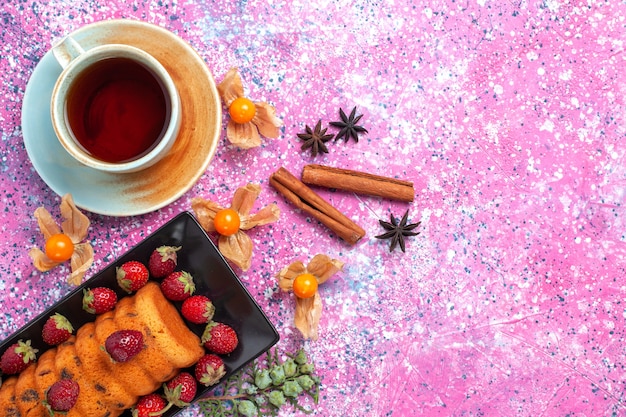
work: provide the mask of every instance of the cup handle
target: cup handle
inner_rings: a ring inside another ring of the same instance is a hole
[[[77,57],[81,54],[85,52],[83,48],[78,44],[78,42],[71,37],[67,36],[58,44],[52,48],[53,55],[57,61],[63,69],[67,67],[71,61]]]

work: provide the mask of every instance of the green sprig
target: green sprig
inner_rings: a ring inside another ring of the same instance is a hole
[[[229,377],[213,390],[210,396],[199,400],[199,407],[204,416],[221,417],[236,417],[240,416],[253,417],[277,416],[280,409],[286,406],[290,406],[306,414],[311,414],[313,410],[300,404],[302,399],[309,397],[316,405],[319,401],[320,379],[314,373],[314,365],[310,362],[304,350],[300,349],[294,354],[285,354],[288,358],[283,362],[276,350],[267,352],[264,360],[258,358],[239,372]]]

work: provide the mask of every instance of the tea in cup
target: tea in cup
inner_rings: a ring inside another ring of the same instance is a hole
[[[105,44],[85,50],[70,36],[52,49],[53,54],[63,69],[54,87],[51,100],[51,115],[53,127],[61,144],[69,154],[84,165],[99,170],[114,173],[135,172],[153,165],[165,156],[175,142],[180,127],[181,107],[179,95],[171,76],[159,61],[143,50],[129,45],[117,44]]]

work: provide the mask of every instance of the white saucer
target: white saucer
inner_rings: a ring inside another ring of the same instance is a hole
[[[179,91],[183,112],[181,130],[174,146],[168,155],[154,166],[137,173],[127,174],[109,174],[89,168],[75,161],[62,147],[55,135],[50,119],[50,100],[54,84],[62,70],[50,52],[46,53],[33,72],[26,88],[22,111],[22,124],[25,147],[35,169],[52,190],[60,196],[70,192],[78,207],[96,213],[113,216],[127,216],[143,214],[156,210],[176,200],[192,187],[205,171],[215,152],[221,133],[221,104],[213,77],[202,59],[191,46],[171,32],[152,24],[128,20],[109,20],[88,25],[70,34],[86,49],[105,43],[118,43],[136,46],[150,53],[162,63],[170,73]]]

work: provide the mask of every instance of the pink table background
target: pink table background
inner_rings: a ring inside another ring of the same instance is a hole
[[[307,348],[323,379],[321,400],[315,416],[625,416],[626,226],[625,222],[626,154],[624,119],[626,6],[623,2],[369,1],[267,1],[133,2],[86,0],[73,2],[2,2],[0,186],[2,242],[0,246],[0,336],[6,337],[71,290],[64,282],[67,268],[43,274],[33,269],[26,252],[39,238],[32,212],[41,204],[55,211],[59,200],[36,173],[25,152],[20,123],[22,98],[31,72],[53,42],[85,24],[109,18],[134,18],[157,24],[177,33],[197,50],[219,82],[230,66],[239,66],[251,97],[274,103],[285,125],[281,137],[253,150],[239,151],[221,139],[215,159],[197,184],[178,201],[156,212],[126,219],[89,214],[92,224],[89,237],[97,252],[91,276],[180,211],[189,210],[191,197],[201,196],[228,203],[233,189],[251,181],[264,187],[257,207],[276,201],[283,212],[279,223],[250,233],[256,245],[252,268],[239,276],[279,330],[281,349]],[[282,165],[297,174],[310,161],[415,181],[416,200],[409,204],[340,192],[319,192],[366,230],[367,236],[352,248],[294,209],[267,184],[269,175]],[[303,341],[292,325],[293,298],[277,291],[274,275],[294,259],[309,260],[315,253],[326,253],[347,262],[344,271],[320,288],[325,302],[318,342]],[[357,143],[331,142],[330,154],[314,159],[302,151],[296,135],[321,119],[325,124],[356,105],[369,132]],[[388,244],[373,237],[382,232],[377,220],[402,215],[408,207],[412,222],[422,221],[422,235],[407,240],[407,251],[388,253]]]

